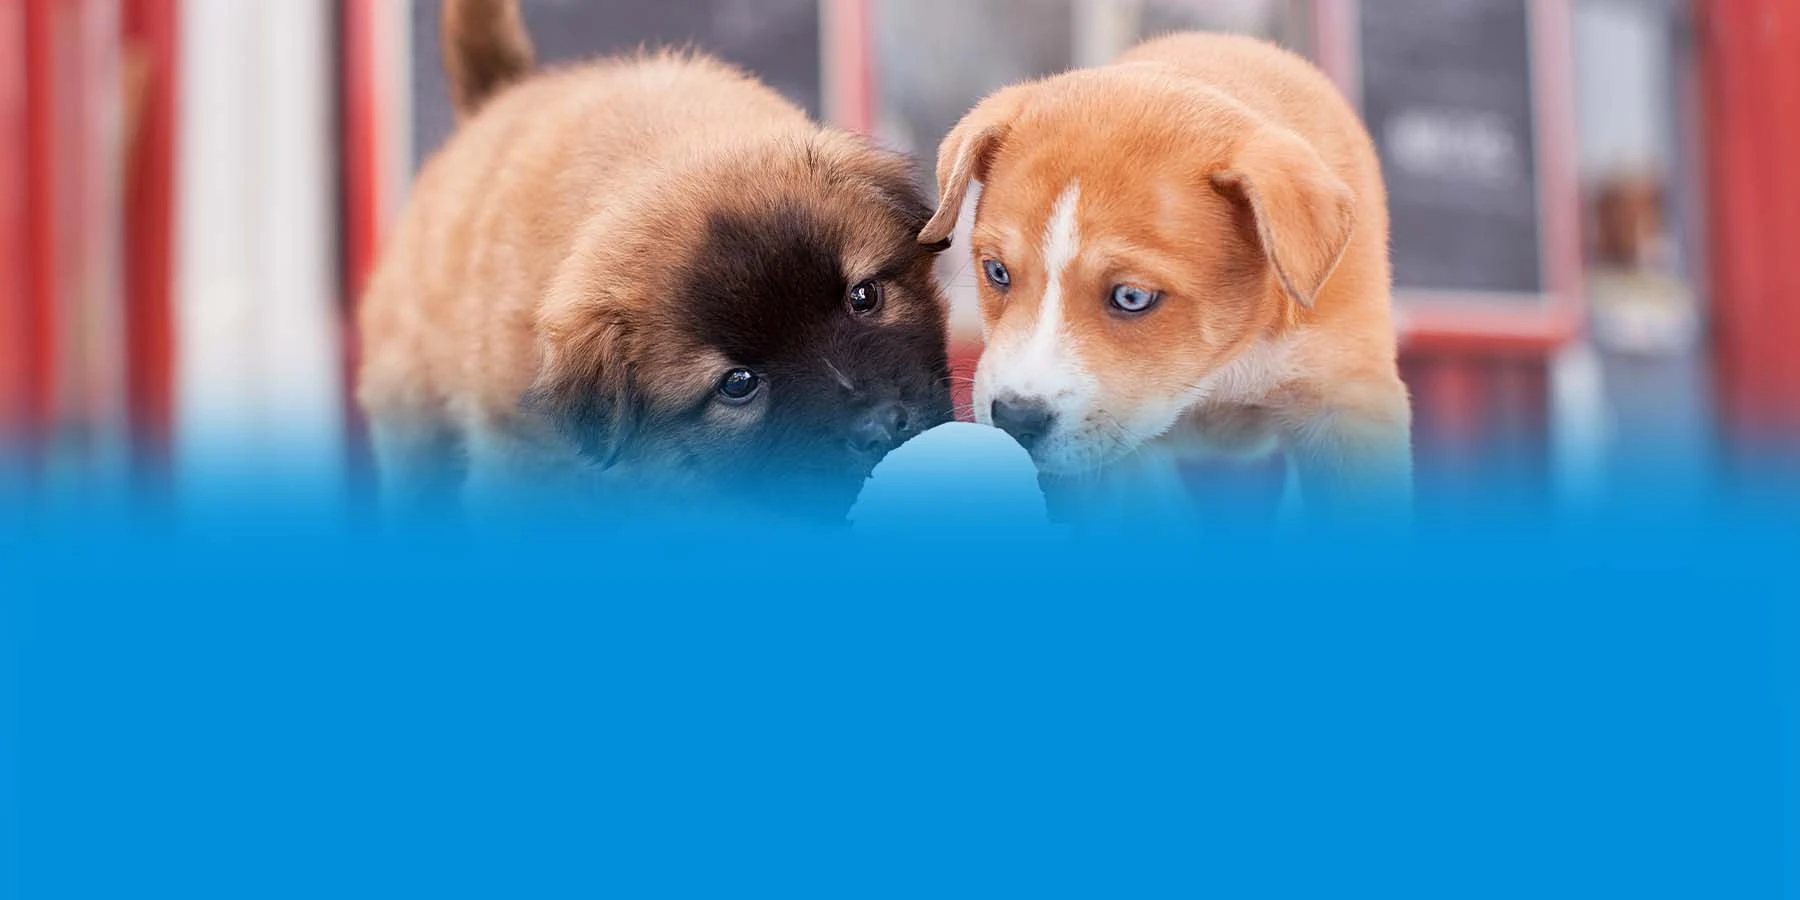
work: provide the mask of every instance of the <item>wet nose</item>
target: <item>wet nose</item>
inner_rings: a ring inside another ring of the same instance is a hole
[[[869,455],[885,454],[902,443],[907,434],[910,423],[905,407],[899,402],[890,401],[876,406],[865,413],[852,427],[851,442],[854,448]]]
[[[992,405],[991,416],[993,424],[1013,437],[1026,449],[1033,449],[1049,432],[1055,424],[1055,414],[1046,402],[1038,399],[1024,399],[1015,397],[994,400]]]

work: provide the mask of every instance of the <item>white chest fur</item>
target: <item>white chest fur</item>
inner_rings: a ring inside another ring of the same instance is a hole
[[[1278,340],[1264,339],[1258,341],[1229,363],[1205,378],[1196,386],[1194,407],[1199,408],[1220,405],[1253,405],[1261,402],[1290,379],[1294,373],[1293,359],[1298,338],[1284,338]]]
[[[1191,404],[1167,437],[1182,457],[1253,459],[1264,457],[1279,448],[1278,425],[1266,401],[1292,379],[1296,370],[1294,358],[1298,337],[1275,340],[1261,340],[1197,384],[1191,395]]]

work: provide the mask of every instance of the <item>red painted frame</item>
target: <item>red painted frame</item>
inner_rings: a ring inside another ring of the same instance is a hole
[[[22,141],[0,141],[0,263],[5,267],[0,272],[0,442],[9,443],[23,438],[30,429],[34,372],[30,342],[32,285],[31,263],[28,148]],[[25,135],[29,116],[26,8],[25,0],[0,0],[0,127],[8,135]]]
[[[382,12],[384,0],[339,0],[341,146],[340,151],[342,242],[342,315],[343,376],[349,472],[353,486],[362,487],[373,466],[366,421],[354,394],[360,359],[360,335],[355,312],[365,285],[376,266],[386,225],[386,199],[391,188],[383,174],[398,130],[406,125],[393,120],[395,85],[384,82]]]
[[[341,159],[344,196],[344,280],[342,286],[347,310],[352,310],[379,253],[386,186],[382,179],[384,151],[390,145],[395,125],[384,116],[391,104],[386,102],[391,86],[381,83],[379,6],[382,0],[341,0],[342,129],[344,142]]]
[[[823,73],[821,73],[826,101],[825,118],[838,127],[866,133],[873,132],[876,122],[878,88],[873,37],[873,17],[870,0],[820,0]]]
[[[74,8],[71,0],[24,0],[26,95],[25,155],[27,174],[24,192],[26,211],[25,302],[22,312],[25,362],[23,423],[29,445],[44,438],[52,426],[59,383],[58,372],[59,314],[62,289],[59,244],[66,225],[58,199],[64,159],[60,152],[58,52],[64,44],[58,28]]]
[[[127,151],[125,189],[126,393],[138,474],[157,478],[167,474],[172,461],[175,412],[176,331],[174,305],[175,202],[179,60],[179,0],[123,0],[121,40],[141,56],[147,67],[136,141]]]
[[[1703,0],[1699,7],[1702,40],[1701,62],[1708,129],[1713,139],[1707,165],[1712,219],[1713,333],[1719,407],[1726,431],[1739,453],[1760,457],[1772,451],[1800,452],[1800,326],[1800,173],[1794,166],[1800,158],[1800,11],[1791,0]]]

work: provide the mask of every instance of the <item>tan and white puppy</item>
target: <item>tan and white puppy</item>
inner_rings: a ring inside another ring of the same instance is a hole
[[[1411,499],[1410,403],[1396,366],[1385,194],[1374,146],[1357,116],[1325,76],[1305,61],[1268,43],[1232,36],[1187,33],[1144,44],[1114,64],[1002,89],[977,106],[943,142],[938,165],[941,205],[919,240],[934,245],[950,237],[972,183],[982,186],[971,238],[987,345],[973,386],[976,418],[1007,430],[1028,447],[1045,475],[1076,477],[1169,466],[1171,457],[1205,453],[1251,454],[1283,448],[1294,463],[1308,515],[1403,514]]]

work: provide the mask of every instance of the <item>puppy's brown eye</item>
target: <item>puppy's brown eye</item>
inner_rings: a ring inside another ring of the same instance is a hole
[[[741,405],[754,398],[761,386],[761,378],[751,370],[744,368],[737,368],[726,373],[718,388],[718,394],[724,402],[735,405]]]
[[[862,282],[851,288],[848,295],[848,304],[851,311],[858,315],[867,315],[876,311],[881,305],[884,295],[884,289],[879,282],[871,280]]]

